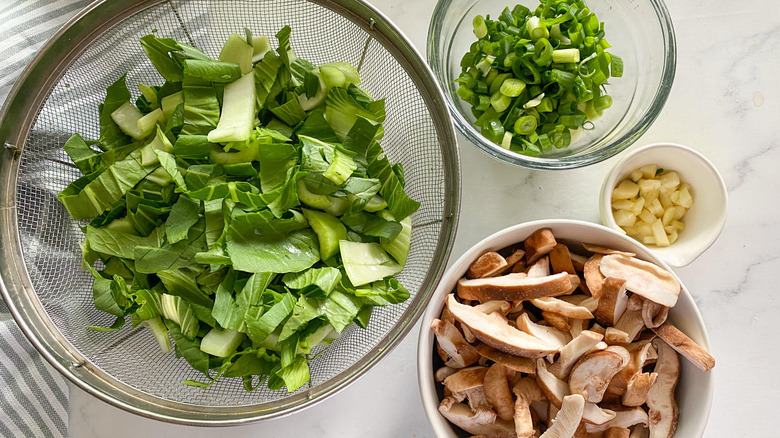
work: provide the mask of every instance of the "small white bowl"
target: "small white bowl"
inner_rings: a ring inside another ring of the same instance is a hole
[[[613,169],[603,184],[600,197],[600,213],[602,224],[624,234],[614,220],[611,207],[611,194],[616,185],[634,170],[644,165],[655,164],[664,169],[677,171],[681,180],[690,184],[693,190],[693,204],[683,219],[686,228],[679,233],[678,240],[667,247],[650,246],[649,249],[672,267],[682,267],[691,263],[713,244],[721,232],[726,220],[728,204],[728,196],[725,184],[718,171],[710,161],[697,151],[682,145],[671,143],[656,143],[636,149],[621,160]]]
[[[437,437],[442,438],[456,438],[460,437],[453,426],[438,412],[440,398],[434,377],[434,335],[430,327],[432,321],[440,315],[447,295],[453,291],[458,280],[464,275],[470,264],[485,252],[501,249],[524,240],[535,230],[545,227],[551,228],[557,240],[564,243],[587,242],[636,253],[638,258],[658,264],[671,272],[669,266],[653,253],[633,239],[600,225],[587,222],[561,219],[534,221],[509,227],[486,238],[472,247],[455,262],[444,275],[433,295],[427,308],[421,319],[421,329],[418,341],[417,363],[418,367],[418,379],[423,406]],[[680,414],[676,437],[702,438],[707,423],[713,398],[714,384],[713,372],[703,372],[681,357],[681,377],[676,391]],[[709,350],[709,340],[703,320],[687,288],[683,285],[682,292],[675,307],[670,310],[669,320],[682,331],[704,348]]]

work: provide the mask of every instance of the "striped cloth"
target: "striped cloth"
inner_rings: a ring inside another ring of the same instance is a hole
[[[17,438],[46,437],[66,437],[68,426],[68,401],[69,391],[65,379],[44,360],[30,344],[14,321],[5,303],[0,300],[0,436]],[[66,22],[90,2],[83,0],[0,0],[0,57],[3,61],[0,65],[0,103],[4,102],[15,81],[40,47]]]

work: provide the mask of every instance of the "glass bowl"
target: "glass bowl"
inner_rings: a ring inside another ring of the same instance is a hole
[[[611,80],[606,92],[614,98],[614,104],[594,121],[595,128],[574,139],[569,147],[550,151],[537,157],[521,155],[503,148],[483,137],[475,126],[470,104],[460,99],[456,93],[457,85],[454,81],[461,74],[460,60],[476,39],[472,30],[472,19],[478,15],[497,17],[505,7],[519,3],[533,10],[539,5],[539,0],[439,0],[433,14],[428,33],[428,61],[443,89],[448,107],[458,130],[482,151],[504,162],[535,169],[562,169],[582,167],[605,160],[627,148],[644,133],[658,116],[666,101],[673,82],[676,63],[676,44],[671,18],[662,0],[591,0],[586,2],[589,7],[605,25],[605,38],[612,46],[608,52],[621,56],[624,63],[624,77]]]

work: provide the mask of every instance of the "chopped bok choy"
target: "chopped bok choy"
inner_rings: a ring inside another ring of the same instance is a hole
[[[231,35],[216,61],[192,46],[152,35],[141,38],[141,46],[163,79],[161,85],[138,84],[142,94],[134,103],[123,76],[108,88],[106,99],[100,107],[100,137],[92,142],[74,134],[63,147],[83,175],[65,188],[58,197],[73,218],[85,222],[84,265],[94,278],[93,295],[95,307],[116,317],[111,327],[90,327],[99,331],[120,330],[129,315],[133,325],[148,328],[165,354],[172,349],[203,376],[183,383],[206,388],[221,378],[240,378],[249,392],[261,386],[294,391],[309,382],[309,361],[353,323],[366,329],[373,307],[402,303],[410,294],[393,276],[402,270],[411,247],[412,215],[420,206],[404,192],[405,178],[401,165],[389,162],[381,147],[385,109],[383,100],[374,100],[358,86],[361,82],[356,68],[340,61],[318,67],[295,55],[290,43],[290,27],[283,28],[276,36],[281,45],[274,51],[267,37]]]

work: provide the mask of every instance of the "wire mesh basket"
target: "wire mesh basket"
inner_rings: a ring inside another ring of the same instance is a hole
[[[111,404],[141,415],[184,424],[225,425],[272,418],[295,412],[343,388],[371,367],[402,339],[422,312],[446,264],[456,228],[460,189],[459,166],[454,134],[440,90],[427,66],[399,30],[373,8],[357,0],[270,0],[238,1],[197,0],[179,1],[150,0],[137,2],[107,1],[95,3],[66,25],[39,53],[17,83],[1,113],[0,138],[4,145],[0,162],[0,289],[19,325],[42,355],[75,384]],[[376,309],[366,330],[353,326],[311,362],[311,383],[292,393],[264,389],[246,393],[238,379],[226,379],[205,390],[181,384],[196,373],[185,361],[162,353],[149,330],[127,328],[109,334],[87,330],[88,325],[110,325],[112,316],[94,309],[90,274],[81,269],[81,230],[57,199],[58,192],[79,176],[61,146],[74,131],[89,139],[99,137],[98,104],[104,99],[106,87],[127,71],[128,88],[137,90],[137,84],[162,82],[140,47],[139,38],[151,32],[192,44],[215,58],[227,36],[246,27],[256,34],[272,35],[287,23],[293,28],[293,46],[300,56],[316,64],[343,60],[359,67],[363,87],[374,96],[386,98],[387,114],[383,146],[390,160],[403,163],[407,179],[406,191],[422,205],[413,217],[412,247],[407,264],[399,278],[413,296],[406,303]]]

